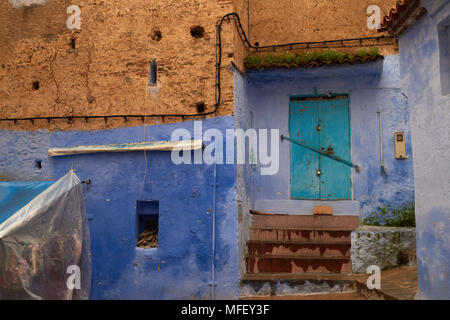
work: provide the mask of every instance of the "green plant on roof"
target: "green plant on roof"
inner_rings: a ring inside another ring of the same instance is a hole
[[[289,64],[295,61],[295,55],[292,53],[288,53],[284,54],[278,54],[275,58],[276,62],[280,64],[287,63]]]
[[[346,59],[352,63],[358,58],[364,59],[369,56],[374,59],[380,55],[378,48],[372,48],[369,50],[359,50],[355,55],[348,53],[335,51],[330,49],[322,51],[307,52],[301,53],[280,52],[276,53],[270,53],[263,55],[254,53],[247,56],[244,60],[244,64],[246,68],[251,68],[276,65],[280,66],[285,64],[290,65],[294,63],[298,66],[310,64],[311,62],[332,64],[334,62],[343,63]]]
[[[276,61],[275,58],[274,54],[271,53],[263,57],[263,62],[267,64],[272,64]]]
[[[347,56],[347,54],[343,52],[337,52],[336,55],[336,59],[340,62],[342,62]]]
[[[374,47],[370,49],[368,53],[372,58],[374,58],[378,56],[379,55],[380,55],[379,49],[375,47]]]
[[[322,54],[322,59],[327,62],[331,62],[337,59],[337,52],[333,50],[325,50]]]
[[[244,62],[245,66],[249,68],[260,65],[261,63],[261,59],[259,55],[255,54],[252,54],[248,56],[244,59]]]

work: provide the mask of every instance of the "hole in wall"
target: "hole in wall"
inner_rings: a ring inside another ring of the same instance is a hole
[[[42,167],[42,160],[35,160],[35,168],[39,169],[39,171]]]
[[[76,38],[71,38],[70,40],[70,44],[72,49],[76,49]]]
[[[32,89],[36,91],[37,90],[39,90],[40,86],[40,85],[39,81],[34,81],[32,84]]]
[[[157,28],[153,28],[151,32],[151,36],[152,40],[156,41],[160,41],[162,38],[162,33],[160,29],[156,27]]]
[[[192,37],[197,38],[201,38],[203,37],[205,33],[205,29],[201,26],[199,25],[195,25],[197,26],[191,26],[190,31]]]
[[[149,200],[137,200],[137,237],[136,246],[142,248],[146,249],[153,248],[157,248],[159,243],[159,201]]]
[[[255,42],[254,45],[255,47],[259,47],[259,42]]]
[[[205,111],[206,107],[204,102],[197,102],[196,104],[196,108],[198,113],[203,113]]]

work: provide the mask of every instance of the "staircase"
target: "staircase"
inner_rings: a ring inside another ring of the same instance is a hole
[[[358,227],[358,216],[332,215],[292,215],[270,214],[253,214],[253,223],[250,229],[250,239],[247,243],[248,253],[246,257],[246,274],[262,274],[285,273],[293,274],[314,273],[338,273],[351,274],[350,256],[351,240],[351,231]]]
[[[322,292],[350,292],[355,290],[352,275],[350,256],[351,242],[351,232],[358,227],[359,217],[355,215],[299,215],[269,214],[258,211],[253,213],[253,220],[250,230],[250,235],[247,245],[248,252],[245,258],[246,264],[246,273],[241,282],[241,296],[253,296],[318,293]]]

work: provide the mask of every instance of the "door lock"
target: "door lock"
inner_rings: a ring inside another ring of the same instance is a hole
[[[321,127],[319,123],[317,126],[317,131],[320,131],[321,129]]]
[[[325,153],[329,155],[333,155],[334,154],[334,150],[332,146],[330,144],[329,147],[328,147],[326,152]]]
[[[316,171],[316,175],[319,176],[321,175],[321,170],[320,169]]]

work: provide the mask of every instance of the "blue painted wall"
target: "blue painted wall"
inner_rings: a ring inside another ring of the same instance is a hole
[[[352,161],[362,167],[359,173],[353,171],[353,199],[359,201],[363,218],[380,206],[387,205],[398,206],[414,200],[413,173],[411,141],[408,104],[406,97],[400,88],[399,65],[399,56],[387,56],[384,61],[373,62],[360,65],[348,66],[324,67],[306,70],[294,69],[279,69],[247,72],[249,80],[245,89],[234,89],[238,91],[247,90],[248,98],[246,102],[248,112],[236,113],[239,118],[251,113],[254,128],[280,129],[280,134],[289,135],[288,123],[289,97],[295,95],[314,95],[315,87],[320,94],[331,92],[349,94],[350,102]],[[280,142],[280,168],[278,174],[269,177],[255,174],[251,177],[254,186],[252,196],[256,200],[290,200],[290,185],[289,181],[290,169],[290,143]],[[406,150],[411,158],[404,160],[395,160],[394,135],[395,131],[404,131],[406,135]],[[383,144],[385,166],[388,175],[383,177],[380,173],[379,150],[379,137],[377,109],[382,110],[383,122]],[[236,103],[235,109],[246,108]],[[260,172],[257,167],[255,172]]]
[[[255,165],[247,163],[245,164],[236,164],[236,178],[237,200],[239,223],[239,240],[238,244],[239,248],[239,269],[241,277],[246,272],[245,263],[245,257],[248,252],[247,241],[249,238],[249,230],[252,220],[249,210],[253,208],[254,202],[253,177]],[[249,107],[248,83],[248,79],[236,69],[233,68],[234,76],[234,100],[235,126],[244,130],[254,127],[253,120],[253,114]],[[248,144],[246,144],[246,152],[248,152]]]
[[[450,24],[450,2],[446,0],[421,0],[422,5],[427,9],[427,13],[404,33],[399,37],[401,76],[411,110],[411,122],[413,142],[416,210],[417,250],[419,281],[419,298],[426,299],[450,299],[450,141],[450,95],[444,90],[447,83],[450,60],[444,54],[449,51],[448,47],[450,39],[440,42],[438,31],[441,27]]]
[[[171,152],[147,152],[147,175],[141,199],[159,201],[159,246],[156,250],[135,248],[136,230],[136,205],[145,171],[145,160],[142,152],[91,154],[51,158],[46,157],[49,147],[135,142],[144,141],[144,127],[135,127],[100,131],[73,131],[67,132],[27,131],[0,131],[0,174],[4,180],[41,180],[58,179],[73,167],[80,179],[92,179],[92,184],[85,188],[86,208],[90,224],[93,268],[92,299],[206,299],[210,298],[212,222],[213,166],[204,164],[194,165],[176,165],[171,162]],[[216,224],[216,298],[236,298],[238,293],[238,227],[236,203],[236,165],[217,165]],[[193,122],[175,124],[147,126],[145,140],[170,140],[172,131],[177,128],[187,128],[193,135]],[[216,128],[223,132],[228,128],[233,129],[235,124],[234,116],[203,120],[203,129]],[[35,159],[43,160],[41,171],[34,167]]]

